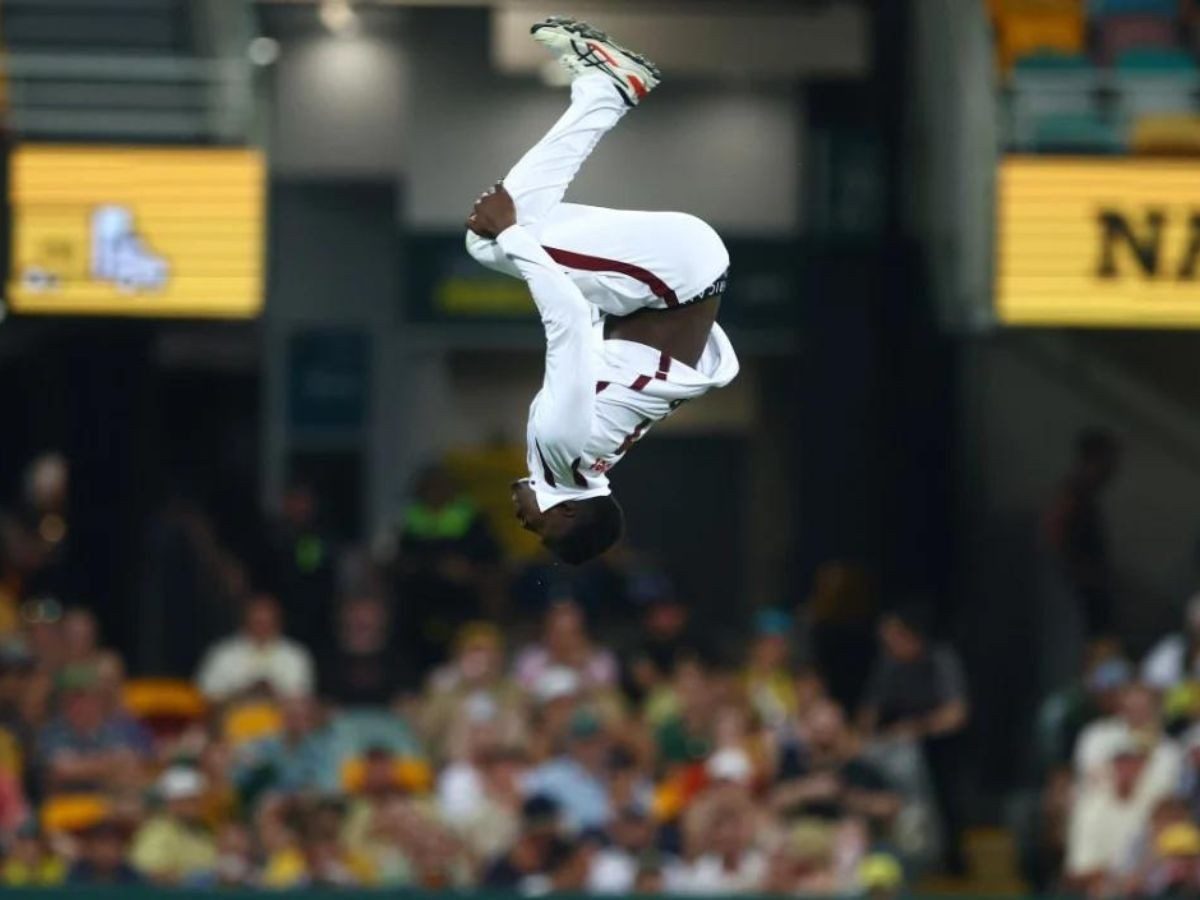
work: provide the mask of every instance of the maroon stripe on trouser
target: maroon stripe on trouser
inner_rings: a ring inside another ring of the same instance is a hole
[[[675,307],[679,305],[678,297],[672,289],[656,275],[649,271],[630,263],[598,257],[552,247],[543,246],[554,261],[569,268],[599,272],[613,272],[626,275],[646,285],[654,295],[662,299],[668,307]]]
[[[651,377],[646,375],[639,375],[630,386],[631,389],[635,391],[642,391],[651,380]]]
[[[654,378],[661,380],[666,380],[671,365],[672,359],[666,352],[662,352],[660,358],[658,370]]]

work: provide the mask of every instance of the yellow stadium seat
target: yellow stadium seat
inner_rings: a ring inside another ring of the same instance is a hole
[[[426,793],[433,788],[433,772],[429,765],[423,760],[412,758],[398,758],[393,765],[393,779],[396,787],[414,793]],[[362,791],[365,775],[365,760],[361,757],[355,757],[345,761],[341,771],[341,782],[346,793],[355,793]]]
[[[111,811],[110,803],[103,795],[87,793],[51,795],[42,805],[40,812],[42,828],[49,833],[71,833],[83,831],[104,821]]]
[[[207,711],[207,703],[196,687],[190,682],[182,679],[160,678],[140,678],[127,681],[123,691],[124,702],[128,711],[156,733],[176,731],[187,724],[203,719]]]
[[[1015,60],[1022,56],[1047,51],[1068,54],[1083,53],[1085,41],[1085,27],[1083,13],[1078,10],[1060,10],[1048,9],[1044,11],[1006,12],[1001,15],[997,25],[997,49],[1000,67],[1004,73],[1010,71]]]
[[[256,701],[237,705],[226,712],[222,724],[222,732],[227,741],[235,747],[280,734],[283,724],[281,711],[274,703],[263,701]]]
[[[1132,140],[1133,151],[1137,154],[1146,155],[1200,155],[1200,116],[1196,115],[1181,114],[1148,116],[1138,119],[1134,126]]]

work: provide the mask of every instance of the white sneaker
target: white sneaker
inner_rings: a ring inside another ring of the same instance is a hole
[[[628,106],[634,106],[661,82],[660,72],[649,60],[616,44],[604,33],[585,23],[567,17],[555,16],[533,26],[531,32],[535,40],[547,47],[575,77],[592,72],[602,72],[612,80]]]

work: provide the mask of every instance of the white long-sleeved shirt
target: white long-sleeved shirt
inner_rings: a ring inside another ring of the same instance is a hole
[[[697,367],[690,367],[648,346],[628,341],[603,339],[603,319],[568,276],[524,227],[515,224],[498,236],[497,243],[527,283],[542,320],[547,344],[543,386],[531,404],[527,432],[527,459],[531,485],[542,511],[567,500],[584,499],[611,494],[606,473],[652,425],[669,415],[684,402],[730,382],[738,374],[739,362],[726,334],[715,323]]]

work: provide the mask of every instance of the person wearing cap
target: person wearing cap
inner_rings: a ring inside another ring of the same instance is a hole
[[[145,822],[134,836],[130,859],[135,868],[147,879],[162,885],[176,885],[211,876],[214,871],[218,854],[216,840],[204,816],[204,800],[207,784],[204,775],[194,768],[175,765],[164,772],[156,785],[156,793],[162,804],[162,810]]]
[[[1137,892],[1144,896],[1195,896],[1200,894],[1200,830],[1193,822],[1179,822],[1166,827],[1156,837],[1154,843],[1154,862]]]
[[[1038,763],[1040,771],[1049,772],[1071,764],[1072,754],[1081,734],[1091,723],[1117,714],[1124,689],[1133,681],[1133,667],[1118,654],[1118,648],[1096,642],[1081,679],[1064,689],[1048,696],[1039,707],[1036,735]]]
[[[859,866],[858,879],[862,891],[873,900],[888,900],[898,896],[904,887],[905,877],[903,866],[893,855],[886,853],[872,853],[865,857]]]
[[[1114,714],[1094,721],[1081,730],[1074,752],[1074,770],[1077,777],[1091,778],[1104,771],[1105,766],[1112,759],[1114,748],[1125,743],[1132,737],[1148,745],[1156,755],[1176,756],[1179,750],[1163,733],[1163,718],[1160,698],[1154,690],[1144,684],[1132,683],[1121,689]],[[1161,745],[1161,754],[1156,753]]]
[[[789,663],[790,649],[790,637],[794,624],[790,615],[779,609],[762,609],[754,616],[754,637],[749,650],[747,663],[742,678],[745,689],[755,712],[767,726],[778,726],[796,713],[797,700]]]
[[[1130,734],[1108,746],[1109,758],[1104,770],[1096,776],[1078,781],[1068,823],[1065,871],[1071,885],[1081,889],[1091,889],[1106,882],[1115,872],[1148,824],[1156,804],[1173,791],[1179,776],[1178,757],[1171,761],[1159,756],[1158,766],[1170,766],[1170,771],[1154,772],[1153,742]]]
[[[1181,630],[1167,635],[1154,645],[1143,661],[1141,669],[1141,678],[1147,684],[1161,691],[1166,691],[1184,681],[1200,679],[1200,591],[1189,599],[1185,608]]]
[[[526,778],[525,791],[527,795],[541,794],[553,798],[562,808],[566,824],[572,829],[605,828],[611,817],[608,762],[612,744],[600,719],[590,708],[582,707],[573,712],[567,731],[565,752],[535,768]]]

